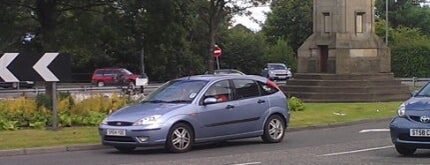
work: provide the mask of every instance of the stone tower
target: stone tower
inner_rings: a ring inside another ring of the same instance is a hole
[[[375,25],[374,0],[313,0],[313,33],[298,50],[298,73],[296,73],[293,80],[288,81],[284,88],[287,95],[301,98],[305,101],[316,102],[350,102],[373,101],[394,101],[406,99],[409,95],[408,87],[403,85],[399,80],[395,80],[391,70],[391,59],[390,50],[375,33]]]
[[[387,73],[391,72],[391,58],[389,49],[375,33],[375,26],[374,0],[314,0],[313,23],[313,33],[298,50],[298,73],[333,73],[338,74],[361,73]]]

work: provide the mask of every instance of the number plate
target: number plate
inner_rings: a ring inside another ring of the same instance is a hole
[[[114,136],[126,136],[126,130],[122,129],[107,129],[107,135]]]
[[[410,136],[415,137],[430,137],[430,129],[410,129]]]

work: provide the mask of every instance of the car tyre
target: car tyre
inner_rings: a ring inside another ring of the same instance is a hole
[[[261,137],[264,142],[269,143],[277,143],[282,141],[285,134],[285,122],[283,118],[278,115],[273,115],[268,118],[264,125],[264,131],[262,136]]]
[[[12,88],[14,89],[18,89],[18,83],[17,82],[13,82],[11,85]]]
[[[98,83],[97,81],[97,86],[99,87],[103,87],[104,86],[104,82],[103,81],[99,81]]]
[[[193,131],[190,126],[184,123],[178,123],[174,125],[173,125],[170,130],[167,137],[166,146],[165,146],[167,151],[174,153],[179,153],[186,152],[190,150],[194,141],[194,135]]]
[[[129,88],[134,89],[136,88],[135,82],[133,81],[129,81],[128,86]]]
[[[406,155],[406,156],[414,154],[414,153],[417,149],[418,148],[409,147],[402,145],[395,145],[395,147],[398,153],[403,154],[401,155]]]
[[[114,148],[121,152],[131,152],[135,150],[135,147],[127,147],[119,146],[115,146]]]

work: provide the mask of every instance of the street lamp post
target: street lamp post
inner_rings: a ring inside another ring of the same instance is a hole
[[[385,42],[388,47],[388,21],[389,23],[388,18],[388,0],[386,0],[385,4],[386,4],[385,8],[386,6],[386,19],[384,20],[386,20],[385,35]]]
[[[389,20],[388,13],[389,6],[388,4],[389,0],[386,0],[385,5],[386,3],[386,21],[385,34],[386,32],[385,37],[385,42],[388,47],[388,34],[389,36],[388,31],[389,26],[388,26],[389,24],[389,22],[388,18]],[[395,3],[397,3],[397,0],[395,0]]]

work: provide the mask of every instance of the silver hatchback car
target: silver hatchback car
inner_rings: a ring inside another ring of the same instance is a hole
[[[114,112],[104,119],[99,126],[99,133],[103,144],[115,147],[118,151],[131,151],[138,147],[144,147],[158,145],[164,146],[169,152],[188,152],[195,143],[222,141],[233,139],[255,137],[261,136],[263,141],[269,143],[282,142],[290,117],[286,97],[276,84],[264,77],[248,75],[199,75],[176,79],[166,83],[155,91],[141,102],[136,104],[124,107]]]

